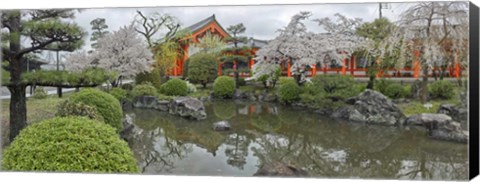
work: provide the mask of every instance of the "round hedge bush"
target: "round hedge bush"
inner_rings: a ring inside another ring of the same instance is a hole
[[[131,92],[131,94],[133,97],[142,96],[153,96],[157,94],[157,91],[155,87],[149,82],[145,82],[145,83],[137,85],[134,86]]]
[[[454,88],[455,87],[454,84],[448,81],[444,80],[439,80],[441,81],[436,81],[430,84],[429,88],[429,92],[433,98],[448,99],[453,98],[455,93]]]
[[[109,95],[110,94],[116,98],[116,99],[120,101],[126,98],[127,96],[127,91],[123,89],[119,88],[113,88],[109,91]]]
[[[385,92],[384,94],[388,97],[394,99],[405,97],[409,96],[408,95],[408,91],[405,88],[405,87],[397,83],[394,83],[387,86],[384,91]]]
[[[160,89],[161,93],[162,93],[169,96],[186,96],[188,93],[188,87],[186,82],[182,80],[177,78],[174,78],[169,80],[160,87]]]
[[[280,100],[281,100],[287,103],[290,103],[298,99],[302,91],[301,89],[296,82],[288,81],[280,85],[278,92],[279,96]]]
[[[104,122],[104,119],[99,113],[95,107],[90,106],[83,103],[76,103],[69,100],[65,100],[58,105],[56,116],[62,117],[71,116],[81,116],[86,117],[90,119],[99,121]]]
[[[227,98],[232,97],[235,91],[235,80],[232,78],[228,76],[221,76],[216,79],[215,80],[213,85],[214,95],[217,96]]]
[[[71,172],[95,172],[118,173],[138,173],[139,170],[132,152],[129,148],[126,142],[120,139],[114,128],[102,123],[91,120],[81,117],[57,117],[30,125],[22,131],[5,151],[3,157],[2,166],[4,170],[21,171]]]
[[[96,89],[87,88],[89,89],[84,89],[79,92],[72,95],[69,99],[73,102],[79,103],[83,103],[89,106],[95,107],[99,113],[104,119],[104,122],[115,128],[118,132],[122,131],[123,127],[122,119],[123,113],[120,103],[115,97],[109,94]]]

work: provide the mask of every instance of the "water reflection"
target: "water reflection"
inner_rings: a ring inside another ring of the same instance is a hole
[[[203,121],[190,121],[164,113],[151,110],[134,110],[129,113],[135,114],[135,123],[137,127],[134,133],[134,139],[129,142],[144,173],[158,174],[205,175],[251,176],[261,165],[279,161],[302,168],[314,177],[345,178],[389,178],[412,179],[453,180],[467,179],[468,166],[467,145],[431,140],[426,137],[424,131],[415,129],[408,130],[382,126],[371,126],[333,120],[319,116],[309,111],[264,103],[217,102],[206,104],[208,118]],[[211,128],[213,123],[222,120],[229,120],[233,130],[225,132],[216,132]]]

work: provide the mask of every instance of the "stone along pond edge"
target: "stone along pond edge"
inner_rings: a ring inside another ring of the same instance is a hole
[[[348,99],[344,102],[348,105],[340,107],[334,111],[326,112],[321,109],[314,112],[337,119],[361,123],[376,125],[383,125],[395,127],[419,127],[426,130],[429,138],[433,139],[463,143],[468,143],[469,134],[467,130],[462,129],[461,122],[465,122],[468,117],[468,112],[462,108],[447,104],[442,104],[439,109],[438,113],[426,113],[418,114],[406,117],[395,103],[390,99],[379,92],[367,89],[358,95]],[[163,112],[197,121],[206,119],[207,115],[205,109],[204,102],[208,101],[223,100],[241,100],[280,103],[275,94],[264,92],[260,94],[254,94],[251,92],[241,92],[238,89],[232,98],[217,98],[211,95],[198,98],[188,97],[177,97],[170,100],[160,100],[155,96],[142,96],[136,97],[131,101],[122,101],[122,106],[124,110],[135,108],[146,109],[154,109]],[[222,131],[230,129],[227,121],[220,121],[214,124],[213,129]],[[312,108],[308,105],[299,103],[293,103],[292,106],[297,107]]]

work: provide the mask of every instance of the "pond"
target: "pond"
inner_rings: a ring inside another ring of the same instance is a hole
[[[134,137],[129,142],[143,174],[221,176],[252,176],[263,163],[279,161],[304,169],[313,177],[324,178],[378,178],[448,180],[466,180],[468,176],[468,145],[429,139],[424,131],[414,128],[407,129],[383,126],[375,126],[335,120],[321,116],[311,111],[276,104],[252,102],[214,101],[205,104],[208,116],[206,120],[193,121],[154,110],[144,109],[134,109],[125,113],[135,115],[134,123],[137,127],[134,131]],[[233,128],[229,131],[218,132],[212,129],[213,122],[228,120]]]

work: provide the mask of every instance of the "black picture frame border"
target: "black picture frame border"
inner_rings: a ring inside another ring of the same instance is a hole
[[[479,39],[479,7],[471,2],[469,4],[469,60],[469,97],[469,133],[469,158],[470,162],[469,171],[469,178],[470,180],[478,176],[479,172],[479,121],[480,123],[479,116],[479,74]]]

